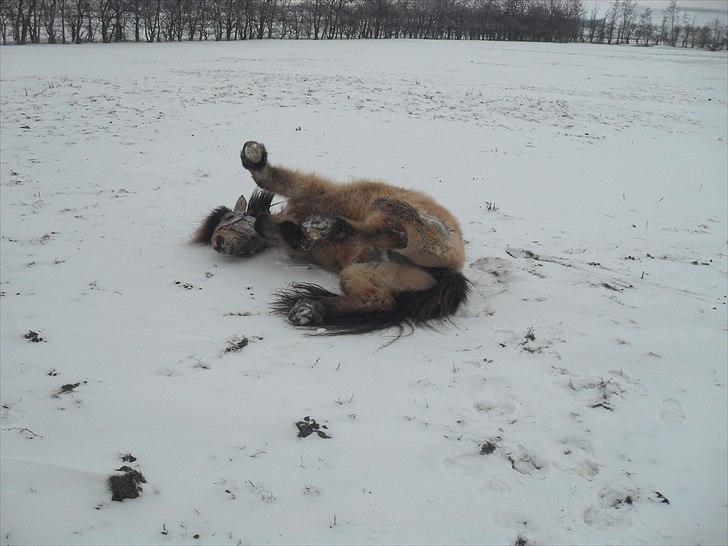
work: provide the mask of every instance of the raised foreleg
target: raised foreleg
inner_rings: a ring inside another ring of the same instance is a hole
[[[273,166],[268,163],[268,155],[264,144],[253,141],[247,141],[241,151],[241,160],[244,168],[248,170],[258,186],[279,195],[289,198],[299,198],[311,194],[319,194],[330,189],[333,183],[315,174],[302,173],[296,170],[278,166]]]

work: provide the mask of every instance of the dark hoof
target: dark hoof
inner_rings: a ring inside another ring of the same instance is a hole
[[[298,326],[309,326],[323,323],[325,316],[325,306],[322,301],[318,300],[304,299],[299,299],[288,314],[288,319],[291,324]]]
[[[264,167],[267,162],[267,152],[264,145],[255,141],[247,141],[244,145],[241,151],[241,160],[244,168],[248,170],[258,170]]]

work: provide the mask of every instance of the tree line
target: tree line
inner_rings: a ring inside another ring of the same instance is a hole
[[[652,45],[663,44],[678,47],[695,47],[716,50],[726,48],[726,27],[717,18],[712,24],[698,25],[672,0],[660,21],[653,21],[653,11],[648,7],[638,13],[636,0],[614,0],[605,14],[599,14],[596,6],[588,15],[581,0],[0,0],[0,27],[3,44],[110,42],[132,41],[145,42],[204,40],[297,39],[369,39],[396,38],[530,41]]]

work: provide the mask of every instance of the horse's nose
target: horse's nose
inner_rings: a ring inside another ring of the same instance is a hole
[[[213,248],[215,251],[219,251],[222,244],[222,238],[221,236],[217,236],[213,238],[212,244]]]

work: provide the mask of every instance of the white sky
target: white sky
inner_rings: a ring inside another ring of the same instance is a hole
[[[691,8],[708,9],[725,12],[728,11],[728,0],[678,0],[678,6],[687,10]],[[637,3],[643,8],[649,6],[655,9],[661,9],[665,7],[669,4],[669,0],[637,0]],[[605,8],[613,2],[613,0],[586,0],[584,3],[585,7],[593,7],[594,2]]]
[[[728,18],[728,0],[678,0],[678,7],[682,10],[688,12],[696,18],[696,22],[702,24],[717,17],[725,22]],[[658,12],[663,9],[669,4],[669,0],[637,0],[638,8],[638,12],[647,7],[651,7],[653,11]],[[594,5],[598,6],[600,14],[604,14],[609,6],[613,3],[613,0],[584,0],[583,4],[587,14],[593,9]]]

